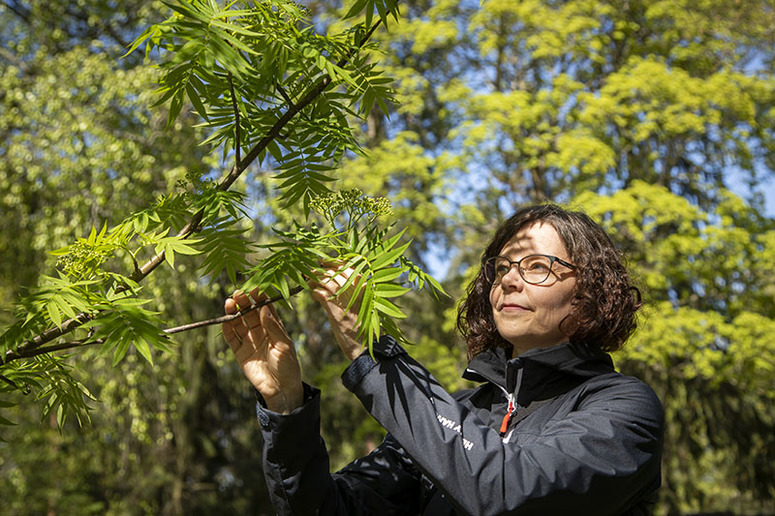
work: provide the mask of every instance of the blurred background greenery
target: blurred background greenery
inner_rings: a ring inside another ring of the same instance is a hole
[[[418,344],[410,350],[451,390],[460,388],[466,350],[454,328],[455,308],[487,238],[504,216],[525,203],[555,201],[583,209],[607,227],[627,256],[647,302],[637,335],[614,358],[620,370],[649,382],[664,401],[667,424],[659,514],[775,514],[775,207],[772,193],[775,139],[775,8],[771,0],[626,0],[412,1],[401,3],[402,21],[377,35],[384,53],[372,56],[396,81],[397,103],[388,117],[374,110],[360,134],[371,154],[346,161],[340,185],[391,198],[398,220],[414,240],[412,258],[436,272],[453,299],[437,305],[422,297],[404,299],[404,331]],[[1,1],[0,12],[0,328],[11,322],[10,304],[43,274],[50,274],[55,260],[45,252],[67,245],[94,226],[112,225],[171,190],[190,171],[219,171],[221,157],[204,153],[194,114],[185,110],[172,129],[165,130],[167,112],[153,107],[155,68],[138,53],[120,59],[128,44],[146,27],[169,16],[162,2],[147,0]],[[173,353],[157,356],[153,367],[133,353],[116,367],[96,352],[78,353],[80,379],[97,398],[88,428],[69,422],[61,432],[30,403],[13,410],[14,427],[3,427],[0,445],[0,512],[7,514],[271,514],[260,468],[260,436],[254,416],[254,398],[216,328],[180,333]],[[344,364],[319,311],[300,295],[282,315],[299,346],[306,380],[323,389],[323,432],[336,468],[362,454],[381,440],[381,429],[338,383]],[[146,281],[170,326],[217,316],[233,287],[225,277],[211,284],[197,275],[193,258],[181,257]],[[272,196],[271,170],[254,167],[238,186],[249,195],[255,241],[266,240],[271,225],[283,226],[299,214],[280,209]],[[307,2],[321,32],[339,23],[340,2]]]

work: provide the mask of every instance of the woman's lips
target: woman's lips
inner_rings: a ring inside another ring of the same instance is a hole
[[[500,310],[510,312],[527,311],[528,309],[522,305],[510,303],[505,303],[501,306]]]

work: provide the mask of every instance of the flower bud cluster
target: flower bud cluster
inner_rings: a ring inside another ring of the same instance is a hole
[[[63,255],[57,260],[56,267],[61,270],[69,276],[80,278],[97,271],[102,263],[106,261],[110,255],[109,249],[104,249],[98,250],[84,242],[76,242],[70,246],[68,254]]]
[[[385,197],[375,197],[364,195],[361,190],[355,188],[333,193],[318,196],[310,201],[310,208],[331,220],[343,212],[347,212],[351,216],[371,215],[372,217],[376,217],[393,214],[391,202]]]

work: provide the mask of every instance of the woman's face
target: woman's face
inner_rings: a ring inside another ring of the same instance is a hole
[[[576,281],[575,273],[570,269],[555,262],[546,281],[537,285],[526,283],[520,275],[515,264],[500,282],[493,283],[489,298],[492,306],[494,321],[501,336],[514,346],[514,356],[533,348],[554,346],[567,340],[568,336],[560,329],[560,323],[571,311],[571,300]],[[532,254],[542,254],[551,255],[566,261],[572,263],[566,249],[554,227],[547,223],[538,222],[520,229],[498,253],[514,262]]]

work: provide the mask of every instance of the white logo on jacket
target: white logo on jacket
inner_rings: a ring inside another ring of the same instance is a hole
[[[469,452],[473,447],[473,442],[465,438],[462,438],[462,428],[460,424],[445,417],[437,413],[437,418],[440,424],[444,427],[452,430],[461,435],[462,440],[464,448]]]

